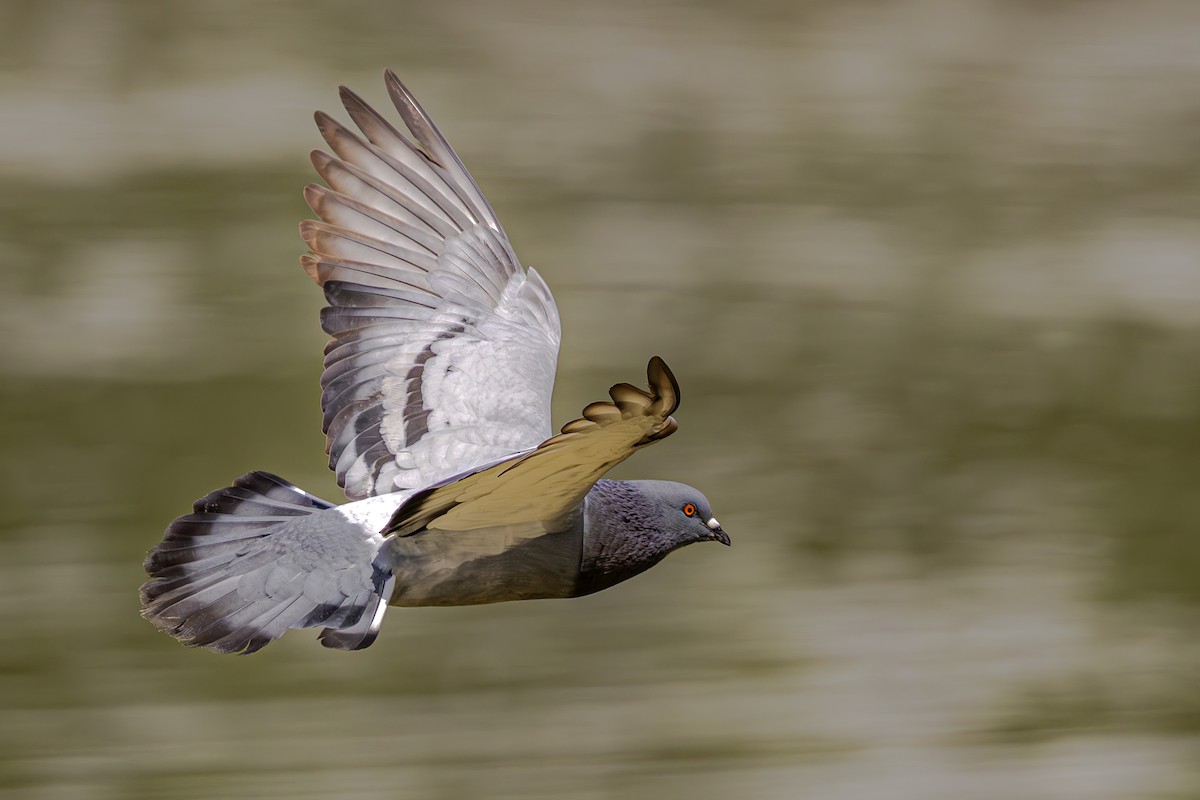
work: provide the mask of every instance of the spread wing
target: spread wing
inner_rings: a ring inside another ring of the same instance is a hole
[[[312,162],[329,188],[309,185],[304,195],[320,220],[301,223],[301,233],[311,252],[300,260],[307,273],[322,286],[329,305],[322,312],[322,327],[333,337],[326,348],[322,388],[323,424],[331,466],[350,499],[427,486],[464,470],[537,445],[551,433],[550,405],[560,333],[559,317],[551,293],[536,271],[521,267],[492,209],[439,130],[391,71],[384,74],[388,93],[416,144],[348,89],[341,88],[341,100],[362,136],[318,111],[317,126],[335,155],[314,151]]]
[[[657,356],[651,359],[647,368],[650,393],[626,383],[614,385],[609,392],[612,402],[595,402],[583,409],[583,416],[564,425],[561,433],[541,443],[536,449],[415,494],[396,511],[383,533],[404,536],[427,530],[466,530],[475,528],[543,523],[543,530],[556,530],[555,523],[572,514],[599,477],[640,448],[672,434],[678,426],[671,415],[679,406],[680,387],[664,361]]]

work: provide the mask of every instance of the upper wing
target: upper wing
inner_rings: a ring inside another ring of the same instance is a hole
[[[647,366],[650,393],[624,383],[613,386],[609,392],[613,402],[595,402],[583,409],[583,416],[566,424],[560,433],[529,452],[414,494],[394,514],[383,533],[405,536],[424,530],[462,530],[534,522],[545,523],[545,530],[555,530],[555,523],[573,512],[602,474],[631,455],[637,449],[671,435],[678,427],[671,414],[679,407],[680,393],[676,380],[663,360],[655,355]]]
[[[318,111],[316,124],[335,155],[314,151],[312,162],[330,188],[308,185],[304,197],[321,220],[301,223],[301,233],[311,252],[300,260],[307,273],[323,287],[329,304],[322,312],[322,328],[334,337],[326,347],[322,408],[331,468],[351,499],[427,485],[481,463],[535,446],[550,434],[550,404],[560,333],[557,309],[549,289],[533,269],[523,270],[490,206],[445,139],[405,87],[390,70],[384,76],[390,96],[416,145],[344,86],[340,96],[362,137]]]

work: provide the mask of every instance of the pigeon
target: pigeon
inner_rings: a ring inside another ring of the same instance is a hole
[[[409,137],[344,86],[340,98],[358,133],[319,111],[315,122],[333,154],[314,150],[311,162],[327,186],[307,185],[304,196],[317,218],[299,225],[309,252],[300,259],[304,271],[324,290],[323,329],[332,337],[325,349],[321,399],[329,465],[350,502],[335,506],[266,471],[251,472],[195,502],[192,513],[175,519],[144,561],[150,580],[141,587],[142,616],[183,643],[222,653],[253,653],[293,628],[321,627],[318,638],[325,647],[357,651],[375,642],[388,606],[451,606],[589,595],[649,569],[674,550],[699,541],[731,543],[702,492],[670,481],[603,479],[610,468],[675,431],[681,389],[666,363],[655,355],[647,366],[647,390],[622,382],[553,434],[549,411],[562,328],[554,299],[539,273],[520,264],[493,210],[445,138],[407,88],[388,70],[385,85]]]

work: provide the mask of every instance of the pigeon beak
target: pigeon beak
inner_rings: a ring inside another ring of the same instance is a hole
[[[731,541],[727,533],[721,527],[719,522],[714,518],[710,518],[706,524],[710,531],[708,539],[719,542],[727,546],[731,546]]]

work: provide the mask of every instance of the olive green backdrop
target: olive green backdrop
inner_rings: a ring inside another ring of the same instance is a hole
[[[1200,798],[1200,6],[1192,2],[549,2],[7,2],[0,4],[0,392],[0,796],[19,798],[877,798],[922,800]],[[221,657],[182,648],[137,617],[141,557],[191,501],[249,469],[270,469],[331,500],[340,497],[323,459],[318,402],[320,295],[297,266],[314,108],[336,111],[339,82],[383,104],[382,68],[393,67],[434,115],[497,209],[523,262],[537,266],[555,291],[565,326],[555,414],[563,422],[616,381],[640,379],[649,354],[665,356],[684,387],[679,434],[621,467],[621,477],[672,477],[704,488],[735,546],[689,548],[628,585],[583,600],[392,612],[380,641],[366,653],[327,652],[299,631],[252,658]]]

